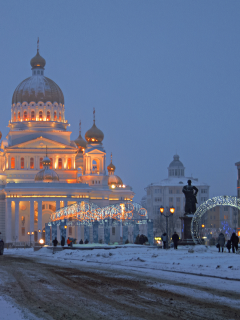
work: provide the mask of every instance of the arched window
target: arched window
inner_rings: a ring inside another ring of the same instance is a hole
[[[35,112],[33,111],[31,111],[31,119],[32,121],[35,120]]]
[[[54,113],[54,121],[57,121],[57,114],[55,110]]]
[[[61,112],[59,112],[59,121],[61,121]]]
[[[92,170],[93,172],[97,172],[97,164],[96,160],[93,160],[92,163]]]
[[[30,169],[34,169],[34,158],[30,158]]]
[[[62,159],[60,157],[58,160],[58,169],[62,169]]]
[[[13,156],[11,159],[11,169],[14,169],[15,167],[15,159]]]
[[[50,169],[54,168],[53,167],[53,160],[54,159],[50,158]]]
[[[43,169],[43,158],[40,158],[40,169]]]
[[[39,111],[39,121],[42,121],[43,119],[42,111]]]
[[[14,112],[14,122],[16,122],[16,112]]]
[[[24,169],[24,158],[22,156],[21,161],[21,169]]]
[[[20,110],[18,113],[18,121],[20,121]]]
[[[68,169],[71,169],[72,166],[71,162],[71,158],[68,158]]]
[[[24,111],[23,118],[24,121],[27,121],[27,111]]]
[[[52,120],[50,118],[50,111],[47,111],[47,121],[48,121]]]

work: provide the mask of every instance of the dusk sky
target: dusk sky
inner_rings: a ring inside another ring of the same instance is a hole
[[[0,20],[1,108],[0,127],[4,140],[8,132],[7,124],[10,119],[12,94],[19,83],[31,75],[30,59],[36,54],[38,36],[40,40],[40,53],[46,60],[45,75],[55,81],[62,89],[65,99],[65,117],[71,125],[68,130],[72,131],[71,140],[75,140],[78,135],[78,123],[81,118],[83,135],[92,125],[94,107],[96,111],[96,124],[105,134],[103,142],[107,155],[107,165],[110,161],[110,153],[112,152],[117,175],[121,177],[124,183],[132,186],[136,195],[134,199],[139,202],[145,193],[144,188],[152,182],[158,182],[167,177],[167,168],[177,151],[186,169],[186,175],[196,177],[201,181],[210,185],[210,196],[221,195],[236,195],[237,170],[235,164],[240,158],[239,138],[240,88],[240,1],[160,1],[142,0],[122,1],[80,1],[11,1],[0,2]]]

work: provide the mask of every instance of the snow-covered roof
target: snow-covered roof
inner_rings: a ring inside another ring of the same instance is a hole
[[[158,183],[153,183],[148,185],[147,188],[153,186],[183,186],[188,184],[187,181],[190,180],[192,181],[192,185],[199,186],[204,186],[208,187],[210,186],[206,183],[198,181],[198,179],[197,178],[189,177],[179,177],[181,178],[175,177],[172,177],[165,179],[161,181]]]

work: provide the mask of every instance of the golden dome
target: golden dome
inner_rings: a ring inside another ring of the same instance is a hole
[[[92,128],[87,131],[85,135],[85,140],[86,138],[87,142],[92,143],[97,143],[102,142],[103,138],[104,140],[104,135],[102,131],[96,127],[95,123],[95,119],[92,127]]]
[[[33,69],[34,68],[38,67],[40,68],[44,68],[46,64],[46,62],[44,58],[40,56],[39,52],[37,49],[37,54],[31,59],[30,63]]]
[[[108,180],[108,185],[123,185],[123,183],[120,177],[116,175],[109,175]]]
[[[43,159],[43,163],[44,169],[40,170],[36,175],[35,177],[35,181],[42,182],[50,182],[59,181],[59,177],[57,173],[53,170],[49,168],[51,164],[51,160],[47,156]]]
[[[80,133],[78,137],[75,141],[74,139],[74,141],[78,147],[84,148],[85,150],[87,143],[82,137]]]
[[[114,164],[113,166],[112,159],[112,152],[111,154],[111,162],[110,163],[107,167],[108,172],[111,173],[112,172],[113,174],[116,168]]]

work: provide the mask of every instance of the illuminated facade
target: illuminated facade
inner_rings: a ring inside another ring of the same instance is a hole
[[[40,56],[38,48],[36,56],[31,60],[32,75],[20,83],[15,90],[12,98],[11,119],[8,124],[9,130],[6,140],[2,140],[0,154],[0,229],[6,242],[25,242],[29,241],[28,231],[35,237],[31,239],[37,241],[41,235],[45,225],[49,220],[52,213],[60,208],[73,204],[81,199],[92,202],[101,207],[114,204],[132,201],[134,194],[131,187],[124,185],[121,179],[115,175],[115,166],[111,162],[106,171],[106,152],[102,143],[105,134],[95,125],[95,110],[94,113],[93,126],[86,132],[84,140],[81,135],[81,123],[79,127],[79,137],[74,141],[70,138],[71,132],[67,130],[69,124],[65,117],[65,109],[64,96],[58,85],[44,75],[46,60]]]

